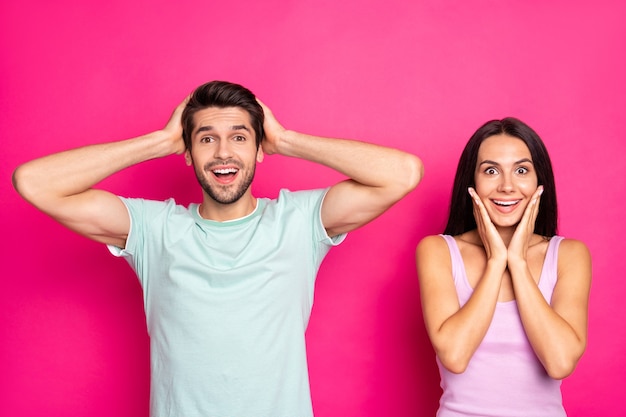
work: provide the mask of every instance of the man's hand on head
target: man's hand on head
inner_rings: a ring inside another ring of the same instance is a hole
[[[279,153],[280,155],[280,144],[286,130],[277,120],[270,109],[262,102],[257,97],[257,101],[261,106],[264,113],[264,122],[263,127],[265,136],[261,144],[264,153],[269,155]]]

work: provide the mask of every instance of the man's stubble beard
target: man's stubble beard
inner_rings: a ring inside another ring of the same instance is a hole
[[[238,187],[234,190],[227,190],[228,188],[232,188],[232,185],[222,186],[209,184],[209,183],[204,175],[206,171],[200,170],[200,171],[196,168],[194,169],[198,181],[202,188],[211,199],[221,204],[232,204],[239,200],[246,192],[251,185],[255,175],[256,164],[252,168],[243,179]],[[243,172],[240,167],[239,174]]]

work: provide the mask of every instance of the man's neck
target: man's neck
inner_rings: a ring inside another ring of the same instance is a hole
[[[198,211],[201,217],[208,220],[222,222],[242,218],[252,213],[256,208],[257,204],[257,200],[255,197],[248,193],[234,203],[228,204],[219,203],[205,195],[204,200],[199,207]]]

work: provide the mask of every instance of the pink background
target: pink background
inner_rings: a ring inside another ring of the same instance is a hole
[[[172,110],[194,86],[216,78],[245,84],[270,106],[285,127],[321,135],[355,138],[404,149],[423,158],[427,175],[417,190],[375,222],[356,232],[328,256],[319,275],[315,304],[307,336],[314,408],[318,417],[433,416],[440,392],[434,354],[423,328],[413,251],[420,238],[443,230],[455,165],[466,140],[477,127],[489,119],[515,115],[530,124],[543,137],[551,153],[557,177],[561,234],[583,240],[591,248],[594,264],[588,348],[575,373],[563,383],[564,401],[570,416],[625,416],[626,344],[623,259],[625,184],[626,8],[621,1],[328,1],[146,1],[110,0],[105,2],[4,0],[0,6],[0,195],[2,202],[0,321],[0,416],[147,416],[149,388],[148,343],[139,284],[125,262],[111,257],[104,247],[69,232],[19,199],[9,183],[12,170],[26,160],[66,148],[135,136],[163,126]],[[200,200],[199,186],[180,156],[136,166],[106,181],[101,186],[124,195],[163,199],[173,195],[183,204]],[[275,196],[280,187],[295,189],[325,186],[341,179],[335,172],[304,162],[273,155],[260,164],[254,190],[257,195]]]

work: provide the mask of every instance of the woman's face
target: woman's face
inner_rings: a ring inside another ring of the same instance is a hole
[[[503,134],[489,137],[483,141],[479,148],[474,176],[475,184],[475,190],[485,206],[492,221],[497,227],[512,227],[518,224],[521,219],[525,209],[538,186],[537,176],[529,149],[521,139]]]

